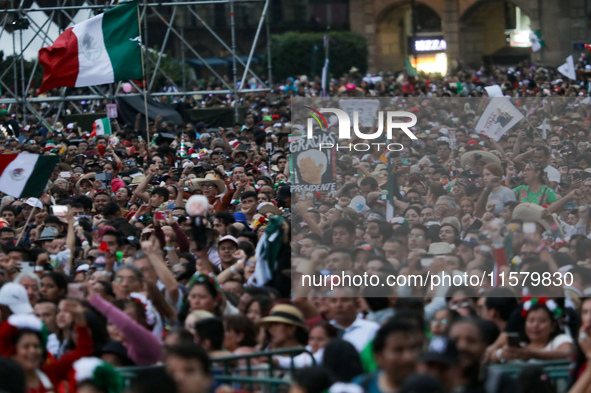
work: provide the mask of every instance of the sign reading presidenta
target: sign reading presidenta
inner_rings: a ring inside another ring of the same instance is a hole
[[[306,134],[294,134],[289,136],[292,174],[292,192],[336,191],[336,153],[334,147],[330,149],[323,148],[321,151],[318,146],[319,143],[318,139],[308,139]],[[336,142],[336,136],[332,133],[326,133],[326,137]]]

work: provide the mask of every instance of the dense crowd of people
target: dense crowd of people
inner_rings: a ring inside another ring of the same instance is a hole
[[[113,135],[91,135],[91,131],[55,117],[57,108],[38,106],[46,122],[22,116],[18,107],[0,108],[0,149],[4,154],[25,153],[60,156],[42,196],[22,198],[2,196],[0,215],[0,391],[36,393],[62,392],[105,393],[163,391],[185,393],[264,391],[263,382],[222,382],[226,374],[244,378],[246,368],[255,367],[254,376],[286,379],[292,393],[397,392],[553,392],[557,388],[539,362],[562,360],[571,364],[569,390],[574,393],[590,390],[591,318],[591,246],[589,224],[591,196],[591,103],[583,64],[579,82],[567,81],[553,69],[541,67],[489,68],[455,72],[444,78],[414,78],[404,74],[363,76],[353,72],[331,82],[330,96],[342,98],[388,97],[379,110],[406,110],[418,116],[413,138],[400,130],[371,142],[397,142],[404,148],[390,153],[373,145],[366,152],[347,149],[350,143],[365,143],[363,137],[337,141],[334,172],[335,191],[292,192],[290,135],[306,131],[299,100],[321,97],[320,80],[302,76],[274,85],[271,92],[245,95],[240,101],[249,108],[245,117],[229,128],[187,123],[178,125],[155,116],[145,131],[140,113],[134,125],[112,120]],[[526,117],[497,141],[475,131],[476,125],[487,103],[485,87],[497,84]],[[366,273],[387,284],[387,277],[439,277],[438,285],[395,284],[382,286],[334,283],[338,275],[362,276]],[[520,363],[518,379],[490,365]],[[123,367],[137,366],[131,387],[125,385]],[[314,128],[315,135],[337,131],[338,124],[331,120],[328,129]],[[234,105],[232,97],[218,98],[218,106]],[[95,102],[90,111],[100,112],[106,102]],[[444,275],[460,279],[444,283]],[[367,135],[376,129],[359,127]],[[482,277],[475,286],[469,277]]]

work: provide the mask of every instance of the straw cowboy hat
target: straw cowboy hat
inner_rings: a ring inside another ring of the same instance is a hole
[[[434,242],[436,243],[431,243],[428,250],[428,254],[436,256],[439,255],[448,255],[452,253],[452,249],[449,243],[445,242]]]
[[[294,306],[285,304],[278,304],[271,309],[269,316],[262,318],[259,322],[259,324],[265,326],[271,323],[282,323],[295,326],[300,327],[307,330],[307,326],[299,309]]]
[[[139,186],[145,179],[145,175],[141,174],[137,174],[137,175],[133,177],[130,186],[134,187],[137,186]]]
[[[551,229],[551,223],[545,218],[550,217],[553,224],[559,226],[559,224],[555,214],[549,215],[545,208],[539,205],[532,203],[521,203],[515,207],[512,215],[513,219],[520,219],[526,222],[535,222],[539,224],[547,231]]]
[[[267,213],[271,213],[273,215],[281,215],[281,213],[280,209],[271,203],[266,203],[258,209],[258,213],[264,216],[266,216]]]
[[[76,189],[79,189],[81,185],[82,181],[87,180],[93,183],[96,178],[95,175],[96,175],[95,172],[91,172],[84,175],[78,179],[75,186],[76,186]]]
[[[490,152],[481,150],[477,150],[475,151],[471,151],[463,154],[461,158],[461,166],[468,165],[473,165],[476,160],[482,160],[486,164],[492,163],[501,166],[501,160],[494,154]]]
[[[211,174],[207,174],[204,178],[200,178],[192,180],[194,181],[192,182],[197,184],[197,189],[201,189],[201,184],[204,183],[213,183],[217,186],[218,190],[218,194],[223,194],[226,190],[226,186],[224,181],[220,179],[218,179],[215,175]]]
[[[236,150],[232,152],[232,158],[234,158],[238,155],[240,154],[244,154],[245,155],[247,160],[251,159],[250,158],[250,152],[246,150]]]

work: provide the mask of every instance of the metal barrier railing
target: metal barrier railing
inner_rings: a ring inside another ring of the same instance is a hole
[[[231,384],[237,387],[242,384],[248,386],[248,391],[255,391],[254,386],[258,384],[258,391],[277,393],[279,386],[288,386],[292,380],[275,376],[281,371],[288,371],[292,376],[296,369],[294,362],[295,355],[306,354],[311,357],[311,366],[316,364],[313,354],[304,348],[291,348],[287,349],[259,352],[241,355],[223,357],[211,359],[214,365],[212,368],[214,380],[219,383]],[[566,360],[559,361],[547,361],[535,363],[542,366],[557,388],[557,392],[566,392],[568,385],[570,361]],[[159,366],[118,368],[126,383],[127,388],[134,379],[141,379],[142,375],[152,374],[156,371],[163,372],[163,366]],[[511,363],[489,365],[490,368],[498,369],[515,378],[527,363],[515,362]],[[273,362],[273,356],[289,356],[291,360],[289,369],[280,367]],[[259,361],[266,358],[265,364],[252,364],[255,360]]]
[[[288,348],[247,354],[222,357],[212,359],[215,380],[221,382],[237,384],[243,383],[248,384],[248,390],[253,391],[254,384],[268,386],[269,393],[276,393],[279,386],[290,384],[290,380],[275,377],[277,372],[289,370],[290,374],[294,373],[296,369],[294,359],[297,355],[306,354],[310,357],[311,361],[310,365],[316,365],[315,359],[312,353],[304,348]],[[274,356],[290,356],[290,367],[286,369],[275,364],[273,360]],[[261,362],[261,359],[265,359],[264,365],[252,365],[253,361]],[[222,374],[215,375],[216,372],[221,372]],[[241,362],[247,364],[241,366]],[[268,375],[260,376],[261,373]],[[245,373],[247,375],[239,375]]]
[[[554,384],[556,386],[557,392],[566,392],[568,388],[568,384],[570,375],[570,366],[571,362],[568,360],[559,360],[555,361],[543,361],[532,363],[515,362],[491,365],[488,367],[500,370],[504,373],[516,378],[525,365],[530,364],[535,364],[541,366],[550,379]]]
[[[122,377],[124,381],[125,387],[127,389],[132,385],[133,381],[141,381],[143,376],[148,375],[156,375],[159,373],[165,373],[164,366],[160,365],[154,366],[145,366],[141,367],[137,366],[127,367],[123,367],[117,368]]]
[[[212,369],[214,380],[218,382],[232,384],[247,384],[251,392],[254,385],[262,385],[264,391],[272,393],[276,393],[279,386],[285,386],[290,384],[290,379],[286,379],[275,377],[278,371],[288,371],[293,374],[296,368],[294,363],[294,359],[297,355],[306,354],[310,357],[310,365],[317,365],[313,354],[304,348],[291,348],[222,357],[212,359]],[[152,375],[156,372],[163,372],[163,365],[158,366],[138,367],[126,367],[118,368],[125,382],[125,386],[129,387],[135,379],[141,381],[142,375]],[[290,363],[290,367],[286,369],[276,365],[273,361],[273,356],[288,356],[291,358]],[[262,363],[261,359],[267,360],[263,364],[257,365],[252,364],[255,360]],[[245,363],[245,365],[240,365],[240,363]],[[259,376],[263,374],[266,376]]]

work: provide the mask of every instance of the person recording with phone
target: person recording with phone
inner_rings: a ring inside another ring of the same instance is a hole
[[[116,193],[120,188],[125,187],[124,181],[118,177],[119,170],[121,165],[121,162],[118,157],[117,154],[113,154],[113,156],[117,161],[113,162],[110,161],[106,163],[103,169],[106,174],[107,172],[110,176],[109,183],[110,181],[110,187],[113,193]]]
[[[525,314],[525,337],[517,333],[507,333],[507,345],[496,352],[497,361],[502,363],[510,361],[553,360],[570,358],[573,346],[573,341],[571,337],[563,332],[558,323],[563,314],[562,308],[553,299],[537,298],[535,302],[531,300],[524,303],[522,315]]]

